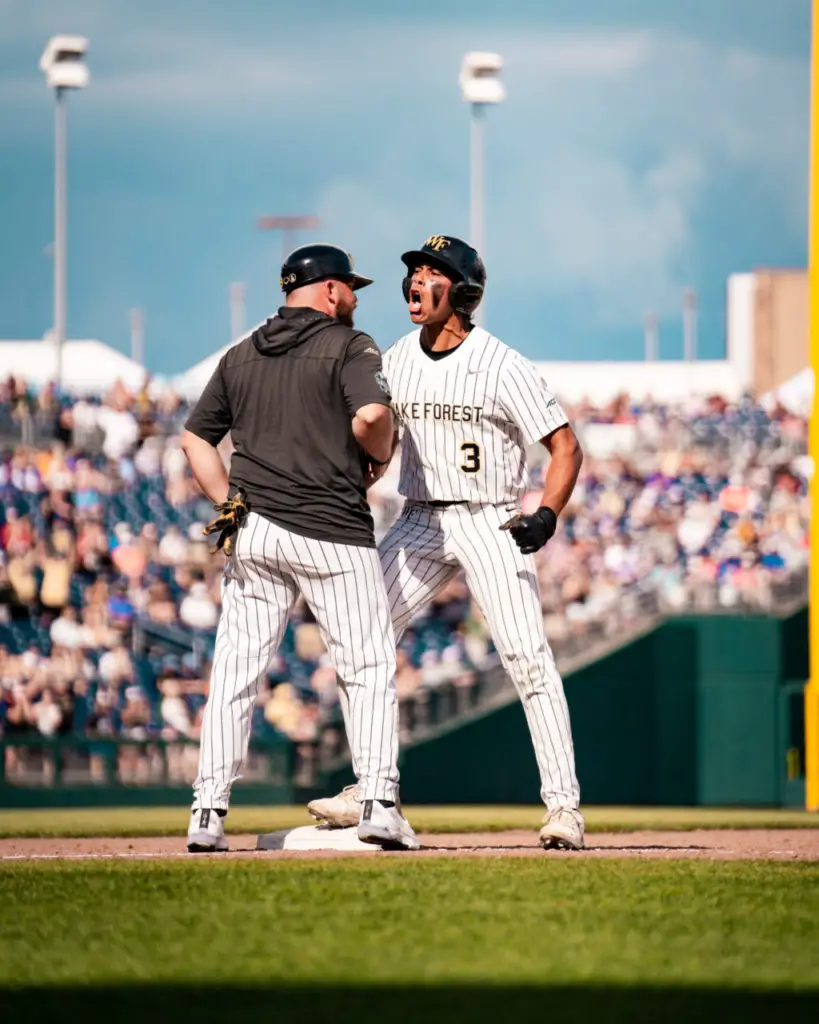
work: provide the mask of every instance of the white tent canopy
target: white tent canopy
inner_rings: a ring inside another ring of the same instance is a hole
[[[214,372],[220,360],[229,349],[244,340],[266,321],[261,321],[236,339],[205,358],[183,373],[173,378],[171,383],[175,391],[183,398],[191,400],[198,399]]]
[[[809,417],[813,403],[814,389],[814,373],[812,367],[808,367],[786,381],[777,388],[763,396],[761,400],[770,409],[777,401],[792,413],[800,416]]]
[[[198,398],[204,389],[222,357],[235,343],[230,343],[193,366],[182,374],[172,379],[172,385],[175,391],[183,398],[193,400]]]
[[[131,390],[142,388],[147,374],[142,366],[124,354],[97,340],[73,340],[64,343],[62,353],[62,375],[63,389],[67,392],[97,394],[107,390],[119,380]],[[29,384],[39,387],[55,380],[57,368],[57,348],[49,337],[39,341],[0,341],[0,378],[4,379],[10,376],[20,377]]]

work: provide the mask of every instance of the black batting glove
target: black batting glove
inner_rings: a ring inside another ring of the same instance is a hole
[[[541,549],[556,532],[557,517],[553,510],[547,506],[541,506],[532,514],[524,515],[520,514],[516,515],[501,525],[500,529],[509,531],[523,554],[532,554]]]

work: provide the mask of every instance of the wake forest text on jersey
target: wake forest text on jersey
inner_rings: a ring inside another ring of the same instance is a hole
[[[409,419],[430,419],[469,423],[481,423],[483,407],[478,406],[431,402],[404,402],[402,403],[393,403],[393,409],[397,417],[405,421]]]

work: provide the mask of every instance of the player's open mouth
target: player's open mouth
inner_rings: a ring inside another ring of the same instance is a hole
[[[411,288],[408,302],[409,314],[414,315],[421,313],[421,298],[420,291]]]

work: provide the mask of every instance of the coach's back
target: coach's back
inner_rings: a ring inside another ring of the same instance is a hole
[[[374,543],[373,524],[365,493],[366,456],[353,433],[352,418],[364,405],[391,403],[381,369],[381,354],[370,336],[317,309],[286,305],[224,355],[185,427],[215,446],[229,430],[234,448],[230,470],[230,487],[244,489],[252,510],[291,531],[319,539],[370,546]]]

